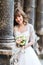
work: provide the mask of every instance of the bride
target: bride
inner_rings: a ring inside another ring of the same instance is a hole
[[[19,48],[23,48],[21,49],[25,51],[23,53],[22,50],[19,56],[18,61],[19,65],[41,65],[41,64],[34,50],[31,45],[33,45],[35,42],[35,33],[32,25],[28,23],[26,19],[27,19],[27,17],[23,11],[19,9],[16,9],[14,16],[15,23],[14,24],[14,30],[15,40],[16,46]]]

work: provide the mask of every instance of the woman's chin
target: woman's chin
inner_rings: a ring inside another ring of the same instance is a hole
[[[20,26],[23,22],[21,21],[19,22]]]
[[[20,26],[22,23],[19,23]]]

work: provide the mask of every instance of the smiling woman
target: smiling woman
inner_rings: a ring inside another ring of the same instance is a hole
[[[27,18],[26,19],[23,15],[23,11],[19,9],[16,9],[15,14],[15,23],[16,23],[18,24],[14,26],[14,30],[15,40],[15,48],[20,48],[20,49],[24,51],[24,54],[22,51],[17,55],[19,56],[18,59],[18,65],[41,65],[40,61],[39,60],[32,47],[30,46],[33,45],[35,42],[35,33],[34,29],[32,25],[28,23]],[[21,45],[23,46],[18,46],[16,47],[16,44]],[[25,40],[25,44],[24,44],[23,40]],[[22,45],[23,43],[24,45]],[[22,44],[21,43],[22,41]]]
[[[28,18],[27,15],[21,10],[18,8],[16,8],[14,13],[14,20],[16,21],[14,22],[14,27],[16,23],[17,25],[20,25],[18,24],[19,22],[22,23],[23,22],[24,24],[27,24],[28,21]],[[18,22],[16,22],[17,19],[18,19]],[[19,16],[17,17],[17,16]],[[16,18],[18,18],[16,19]],[[19,20],[21,20],[19,21]],[[15,14],[16,13],[16,14]],[[23,16],[23,17],[22,17]],[[20,17],[20,18],[19,18]]]

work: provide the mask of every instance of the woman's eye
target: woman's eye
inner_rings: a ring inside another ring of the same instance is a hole
[[[20,17],[20,16],[19,15],[19,17]]]
[[[20,16],[21,15],[17,16],[20,17]]]

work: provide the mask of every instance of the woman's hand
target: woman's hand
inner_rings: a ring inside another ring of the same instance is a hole
[[[32,41],[28,43],[28,44],[22,47],[25,49],[29,47],[29,46],[33,45],[34,41]]]
[[[20,44],[22,40],[21,38],[18,38],[16,41],[17,44]]]
[[[28,46],[24,46],[21,48],[25,49],[29,47]]]

